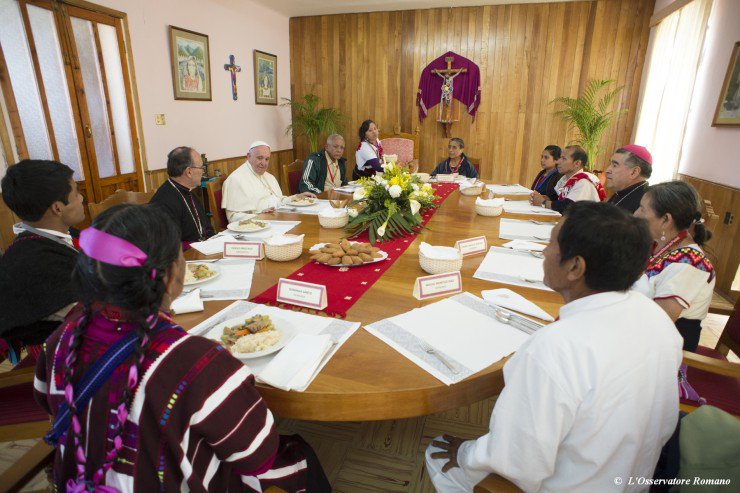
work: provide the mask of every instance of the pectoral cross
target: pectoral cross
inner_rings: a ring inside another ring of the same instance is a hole
[[[231,80],[231,84],[233,100],[236,101],[238,98],[237,92],[237,88],[236,73],[241,71],[241,67],[235,64],[235,58],[234,54],[229,56],[230,63],[224,65],[224,70],[230,71]]]
[[[440,103],[438,111],[438,122],[444,124],[446,136],[450,138],[450,129],[453,122],[459,120],[459,106],[454,118],[453,115],[453,88],[454,90],[453,81],[459,74],[467,72],[466,68],[452,69],[452,63],[455,57],[444,57],[447,64],[447,69],[435,69],[431,71],[443,78],[443,82]]]

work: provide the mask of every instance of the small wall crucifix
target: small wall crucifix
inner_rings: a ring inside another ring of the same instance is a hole
[[[229,56],[230,63],[224,65],[224,70],[230,71],[231,80],[231,84],[233,100],[235,101],[238,99],[237,90],[237,86],[236,73],[241,71],[241,67],[235,64],[235,57],[233,54]]]
[[[447,65],[447,69],[436,69],[431,72],[443,78],[443,82],[439,109],[438,112],[438,122],[442,123],[445,129],[445,133],[448,138],[451,134],[450,129],[453,122],[459,121],[459,105],[456,107],[457,111],[453,116],[453,90],[454,92],[453,79],[462,73],[466,73],[467,69],[464,68],[456,69],[451,68],[454,57],[449,56],[444,58]]]

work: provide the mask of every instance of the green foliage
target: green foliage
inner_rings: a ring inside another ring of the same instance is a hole
[[[600,152],[600,142],[603,134],[608,127],[612,125],[621,114],[626,113],[628,109],[616,110],[609,110],[613,102],[622,90],[623,86],[609,89],[617,81],[611,80],[589,80],[583,93],[580,98],[558,97],[549,103],[561,104],[561,109],[553,113],[578,131],[578,136],[574,143],[583,147],[588,155],[588,161],[587,169],[592,171]],[[603,90],[608,92],[602,94]]]
[[[293,133],[294,136],[306,136],[309,142],[310,152],[315,152],[318,150],[319,138],[324,134],[340,133],[346,117],[336,108],[318,108],[319,98],[313,94],[306,94],[302,98],[295,100],[284,98],[283,106],[290,106],[293,112],[292,123],[286,129],[286,134]]]

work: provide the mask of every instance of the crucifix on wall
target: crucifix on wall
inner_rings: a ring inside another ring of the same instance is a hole
[[[459,104],[464,105],[468,113],[474,118],[480,102],[481,93],[480,88],[480,69],[474,62],[453,52],[448,52],[429,63],[422,71],[419,83],[416,103],[419,108],[419,119],[421,123],[428,114],[429,109],[439,104],[437,119],[443,126],[446,136],[450,136],[452,123],[460,120],[460,111]]]
[[[232,93],[233,99],[235,102],[238,98],[237,91],[237,86],[236,73],[241,71],[241,67],[235,64],[235,57],[233,54],[229,56],[230,63],[224,65],[224,70],[228,71],[230,72]]]

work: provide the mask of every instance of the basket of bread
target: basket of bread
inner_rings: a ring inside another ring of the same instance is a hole
[[[476,196],[481,194],[484,189],[485,185],[484,181],[476,180],[461,182],[459,187],[461,195],[472,196]]]
[[[502,214],[505,200],[503,197],[496,198],[490,199],[482,199],[478,197],[475,203],[475,210],[477,214],[484,216],[498,216]]]
[[[321,211],[318,215],[319,224],[324,228],[331,229],[341,228],[347,225],[349,219],[349,215],[346,209],[342,208],[328,208]]]
[[[290,261],[300,257],[303,249],[303,241],[304,235],[299,235],[286,234],[282,235],[277,235],[264,240],[265,256],[269,259],[275,261]]]
[[[435,246],[422,242],[419,248],[419,260],[421,268],[426,272],[430,274],[439,274],[458,271],[461,269],[463,261],[461,252],[455,248],[442,246]]]
[[[311,259],[321,264],[336,267],[353,267],[384,260],[388,257],[387,253],[367,243],[350,241],[345,239],[338,243],[321,243],[313,246],[310,250],[312,254]]]

